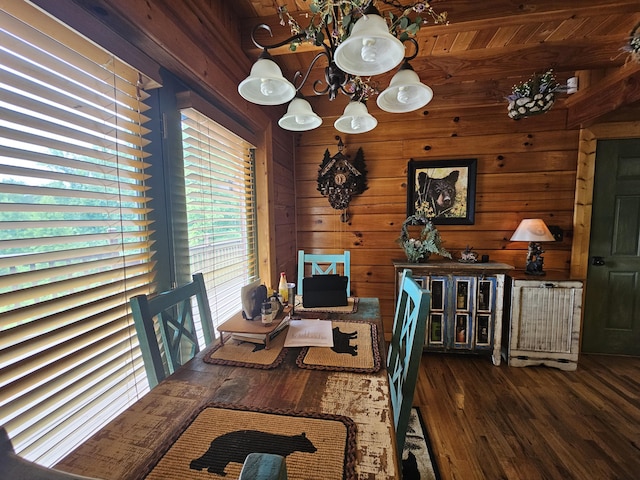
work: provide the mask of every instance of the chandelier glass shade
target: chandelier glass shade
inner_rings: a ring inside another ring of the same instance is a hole
[[[291,131],[305,131],[317,128],[323,123],[323,119],[313,112],[312,108],[308,101],[300,96],[293,99],[289,105],[286,113],[278,122],[281,128]]]
[[[351,134],[365,133],[374,129],[377,125],[377,120],[369,113],[365,104],[356,100],[351,100],[346,107],[342,116],[334,122],[334,126],[339,132]]]
[[[268,54],[263,54],[252,67],[250,75],[238,85],[238,91],[242,97],[251,102],[260,105],[279,105],[287,102],[293,99],[296,93],[296,87],[284,77],[280,68],[270,57]]]
[[[428,86],[420,82],[419,76],[415,72],[406,60],[400,70],[395,74],[390,83],[389,87],[379,94],[377,98],[377,104],[380,109],[392,113],[403,113],[413,111],[423,107],[429,103],[433,97],[433,90]]]
[[[343,115],[334,122],[335,128],[344,133],[365,133],[376,127],[378,121],[368,112],[365,102],[371,95],[379,93],[369,77],[391,71],[404,61],[403,65],[392,79],[389,87],[380,94],[377,101],[379,108],[389,113],[403,113],[422,108],[434,97],[432,89],[422,83],[408,62],[418,55],[418,42],[407,34],[416,32],[423,21],[418,17],[410,22],[406,14],[411,11],[422,12],[426,7],[437,22],[446,21],[446,14],[436,15],[426,2],[418,2],[404,9],[402,16],[389,15],[390,26],[373,5],[374,0],[311,0],[313,15],[309,26],[304,29],[289,15],[293,35],[279,43],[264,45],[256,41],[255,34],[261,28],[272,32],[268,25],[260,24],[254,28],[251,37],[254,44],[263,51],[247,78],[239,84],[238,91],[243,98],[258,105],[280,105],[291,101],[286,113],[278,122],[281,128],[292,131],[306,131],[320,126],[323,122],[299,92],[304,85],[316,63],[321,59],[326,60],[324,80],[314,80],[313,90],[316,95],[328,95],[330,101],[335,99],[339,91],[350,99]],[[296,72],[293,83],[286,79],[268,51],[289,44],[293,51],[300,43],[309,41],[323,49],[312,60],[305,73]],[[406,56],[404,42],[411,41],[416,49],[412,56]],[[398,8],[400,2],[380,0]],[[398,36],[398,25],[405,29]],[[319,14],[322,22],[316,22]]]
[[[364,15],[355,23],[351,35],[338,46],[335,51],[335,63],[344,72],[358,76],[369,76],[381,74],[390,71],[401,63],[405,55],[405,49],[402,42],[389,33],[386,21],[376,13],[369,13]]]

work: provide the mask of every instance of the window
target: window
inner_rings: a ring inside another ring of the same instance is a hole
[[[138,398],[148,387],[134,329],[129,316],[128,298],[147,291],[153,279],[144,168],[145,107],[141,74],[25,2],[7,2],[0,12],[0,392],[0,423],[6,426],[18,454],[47,466],[54,463],[113,416]]]
[[[256,279],[258,266],[257,249],[254,148],[250,144],[193,108],[182,109],[182,132],[190,265],[192,273],[203,272],[215,325],[220,324],[241,310],[240,288]]]

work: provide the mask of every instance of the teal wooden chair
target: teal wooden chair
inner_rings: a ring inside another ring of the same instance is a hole
[[[307,265],[310,265],[310,275],[333,274],[340,274],[348,277],[347,288],[347,295],[351,296],[350,281],[350,251],[345,250],[342,254],[307,254],[302,250],[298,250],[298,282],[297,289],[298,295],[302,295],[302,282],[305,275]],[[342,265],[342,272],[337,266]]]
[[[287,472],[285,458],[281,455],[265,453],[250,453],[245,460],[238,480],[287,480]]]
[[[421,288],[412,277],[412,270],[405,269],[402,273],[399,296],[397,301],[391,341],[388,352],[387,365],[398,454],[400,464],[406,435],[425,339],[426,323],[429,311],[430,295],[429,291]]]
[[[209,345],[215,338],[211,313],[202,273],[193,274],[193,281],[187,284],[151,297],[144,295],[138,295],[129,299],[150,388],[154,388],[157,384],[194,356],[199,350],[191,299],[196,298],[205,343]]]
[[[0,479],[12,480],[98,480],[88,477],[75,475],[58,470],[45,467],[25,459],[16,454],[11,441],[5,428],[0,426]]]

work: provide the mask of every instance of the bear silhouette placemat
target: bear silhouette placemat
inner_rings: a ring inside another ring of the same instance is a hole
[[[286,354],[287,350],[284,346],[285,333],[281,332],[270,341],[270,348],[266,349],[264,343],[256,343],[234,339],[233,334],[227,339],[223,345],[219,343],[203,356],[203,360],[208,363],[226,365],[256,368],[267,369],[275,368],[281,364]]]
[[[246,456],[251,452],[274,453],[285,457],[289,480],[338,480],[355,478],[355,444],[356,426],[350,418],[331,414],[310,413],[281,410],[260,410],[224,404],[213,404],[207,406],[181,430],[179,434],[160,456],[144,479],[153,480],[238,478]]]
[[[367,373],[377,372],[380,368],[381,362],[378,345],[377,327],[374,323],[366,321],[333,321],[333,333],[334,347],[305,347],[300,353],[296,361],[300,368]]]

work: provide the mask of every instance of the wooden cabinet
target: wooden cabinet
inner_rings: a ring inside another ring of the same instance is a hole
[[[410,263],[394,261],[396,299],[399,288],[399,278],[405,268],[412,270],[414,279],[431,293],[429,317],[424,319],[426,326],[425,350],[448,352],[485,353],[490,354],[494,364],[499,366],[501,359],[502,319],[503,315],[505,274],[514,267],[498,263],[478,263],[468,264],[451,261],[429,261],[425,263]]]
[[[508,365],[516,366],[545,365],[571,371],[577,368],[579,349],[583,286],[581,281],[569,280],[555,280],[551,278],[517,278],[510,278],[510,318],[508,348]]]

